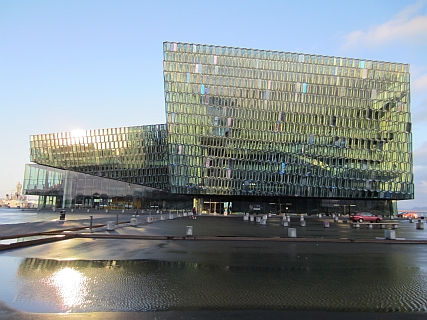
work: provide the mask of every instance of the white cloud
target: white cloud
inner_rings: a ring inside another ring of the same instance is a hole
[[[411,85],[412,107],[412,114],[413,112],[412,120],[414,124],[425,122],[427,121],[427,74],[422,74],[424,75],[419,76],[413,80]]]
[[[425,133],[425,122],[427,122],[427,98],[425,98],[421,100],[416,104],[411,106],[412,112],[412,122],[415,126],[422,125],[424,126],[419,128]],[[425,140],[425,134],[423,137],[419,137]]]
[[[420,170],[420,168],[427,168],[427,141],[425,141],[421,146],[413,151],[414,161],[414,171],[416,167],[417,168]],[[426,173],[427,175],[427,170]]]
[[[423,8],[425,4],[425,1],[421,1],[413,5],[407,7],[397,15],[395,18],[380,25],[374,26],[367,31],[357,30],[350,33],[344,36],[344,43],[343,48],[346,49],[363,46],[367,47],[376,46],[381,46],[387,44],[394,43],[403,44],[401,43],[424,44],[427,42],[427,15],[420,15],[419,13]]]
[[[419,93],[425,93],[427,90],[427,74],[421,75],[423,76],[418,77],[412,81],[411,89],[416,92]]]

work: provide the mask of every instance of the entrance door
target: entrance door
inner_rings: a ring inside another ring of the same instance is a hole
[[[232,202],[224,202],[208,200],[203,202],[203,208],[202,212],[209,214],[222,214],[226,213],[227,214],[231,214],[232,206]]]
[[[209,214],[222,214],[224,211],[224,203],[222,202],[209,201],[205,201],[203,205],[203,211]]]

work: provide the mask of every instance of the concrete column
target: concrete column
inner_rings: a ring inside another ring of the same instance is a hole
[[[296,238],[297,237],[297,233],[295,228],[288,228],[288,237]]]

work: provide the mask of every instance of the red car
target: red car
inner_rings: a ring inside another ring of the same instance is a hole
[[[382,217],[380,217],[371,213],[367,212],[360,212],[362,213],[358,213],[352,214],[349,219],[355,222],[376,222],[378,223],[382,221]]]
[[[409,212],[402,214],[402,218],[411,219],[418,219],[418,214],[417,214],[414,212]]]

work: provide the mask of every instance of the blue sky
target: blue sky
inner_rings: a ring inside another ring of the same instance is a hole
[[[343,0],[259,1],[220,0],[212,1],[106,1],[77,0],[69,1],[41,1],[0,0],[0,153],[0,199],[14,189],[17,182],[23,180],[25,162],[29,164],[29,138],[31,134],[161,123],[165,123],[162,65],[162,41],[187,42],[339,56],[407,63],[411,65],[411,86],[414,163],[416,200],[400,202],[399,209],[427,205],[427,142],[427,1],[360,0],[356,2]]]

